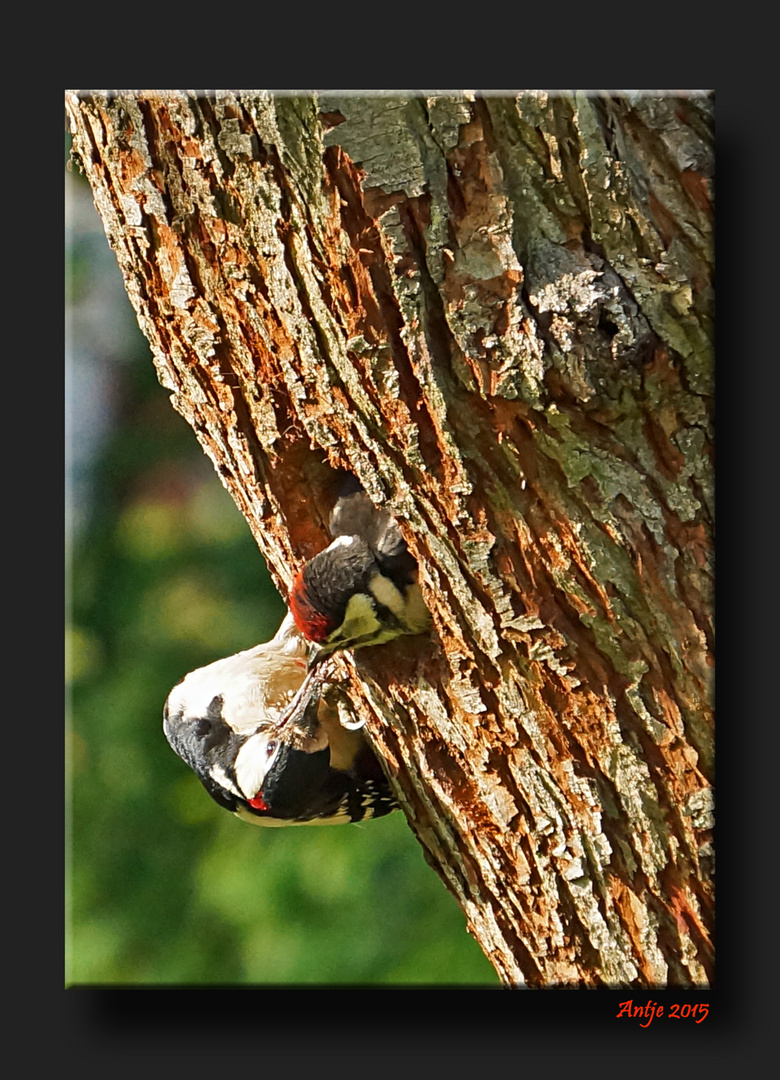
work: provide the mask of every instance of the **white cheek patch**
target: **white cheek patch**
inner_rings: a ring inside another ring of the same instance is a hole
[[[237,789],[235,785],[225,772],[219,765],[216,765],[208,771],[212,779],[223,788],[239,798],[243,798],[242,793]]]
[[[391,611],[399,620],[403,621],[405,601],[403,596],[390,579],[380,574],[376,574],[369,583],[369,589],[377,601]]]
[[[237,782],[240,789],[239,795],[247,801],[257,796],[278,753],[278,747],[269,755],[268,750],[269,740],[263,735],[258,734],[250,738],[240,749],[235,759],[234,770]]]

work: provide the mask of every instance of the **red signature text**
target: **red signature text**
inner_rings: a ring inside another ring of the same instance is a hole
[[[620,1004],[616,1017],[633,1019],[638,1021],[640,1027],[647,1027],[657,1018],[664,1018],[670,1020],[692,1020],[697,1024],[702,1022],[708,1015],[709,1007],[707,1003],[682,1003],[677,1002],[665,1005],[652,1001],[648,1001],[643,1004],[637,1004],[631,999]]]

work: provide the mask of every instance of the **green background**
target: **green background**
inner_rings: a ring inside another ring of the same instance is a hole
[[[68,171],[67,184],[68,583],[66,649],[68,692],[66,755],[68,781],[67,984],[390,984],[499,985],[493,970],[466,929],[464,916],[424,857],[401,812],[363,825],[261,829],[239,821],[218,807],[168,746],[161,728],[162,705],[171,687],[189,670],[269,638],[285,612],[248,528],[184,420],[174,412],[157,378],[81,176]]]

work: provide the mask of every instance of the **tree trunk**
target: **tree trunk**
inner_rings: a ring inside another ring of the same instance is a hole
[[[711,100],[696,96],[279,96],[234,92],[68,93],[66,102],[75,145],[164,387],[189,423],[247,520],[283,596],[302,562],[326,546],[335,468],[354,472],[372,499],[396,515],[418,563],[435,632],[340,658],[335,667],[387,767],[426,856],[461,904],[471,930],[504,983],[534,986],[707,986],[712,976],[712,825]]]

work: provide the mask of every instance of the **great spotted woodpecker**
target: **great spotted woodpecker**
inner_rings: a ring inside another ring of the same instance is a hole
[[[295,579],[289,597],[289,608],[297,626],[305,638],[319,647],[312,658],[316,665],[334,651],[380,644],[402,635],[423,633],[431,622],[417,580],[417,565],[409,552],[398,525],[386,511],[376,509],[356,481],[351,480],[331,512],[329,528],[333,541],[329,546],[306,563]]]
[[[288,613],[273,640],[191,672],[171,692],[165,704],[163,719],[164,733],[175,752],[195,771],[208,793],[220,805],[253,824],[272,826],[355,822],[384,815],[397,808],[387,780],[363,732],[342,726],[334,709],[321,699],[325,665],[307,672],[306,660],[309,648]]]

